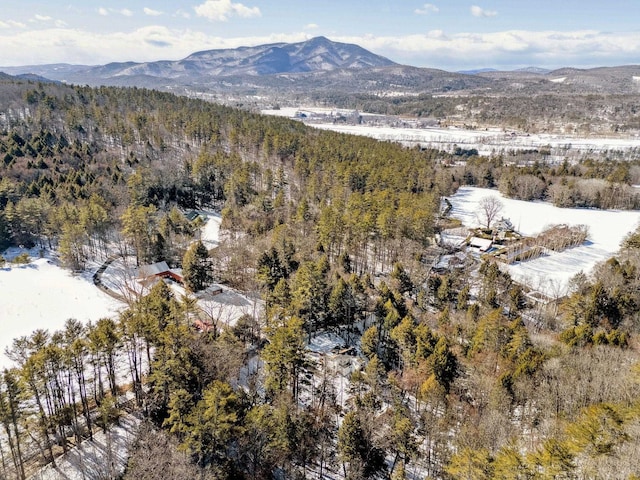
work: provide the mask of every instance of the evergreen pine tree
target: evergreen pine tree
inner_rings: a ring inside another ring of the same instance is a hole
[[[213,281],[212,274],[212,266],[208,251],[201,241],[197,241],[189,247],[183,258],[183,278],[186,287],[193,292],[196,292],[204,289]]]

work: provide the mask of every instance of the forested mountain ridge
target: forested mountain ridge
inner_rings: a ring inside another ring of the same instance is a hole
[[[299,123],[145,89],[73,87],[8,79],[0,84],[0,238],[4,244],[55,246],[66,264],[75,270],[106,243],[123,242],[143,263],[163,259],[178,266],[195,234],[183,213],[187,208],[221,208],[226,240],[209,254],[212,275],[229,285],[262,295],[265,315],[245,317],[232,327],[219,326],[204,334],[190,328],[195,308],[189,297],[176,298],[161,281],[148,296],[132,301],[120,317],[85,327],[70,321],[64,332],[38,332],[15,343],[11,353],[19,367],[0,380],[0,424],[8,436],[3,475],[23,479],[20,443],[35,437],[42,459],[89,435],[92,423],[105,426],[121,412],[119,388],[133,393],[132,405],[146,414],[149,428],[142,432],[125,478],[147,479],[163,468],[175,478],[320,478],[323,472],[346,478],[576,478],[604,476],[634,478],[639,444],[638,321],[640,249],[637,233],[629,237],[618,257],[600,266],[593,278],[577,278],[569,298],[546,304],[539,321],[531,322],[532,303],[525,290],[489,260],[435,275],[431,270],[436,232],[455,223],[441,216],[440,199],[463,184],[499,188],[510,196],[603,206],[623,201],[628,209],[639,201],[631,186],[638,174],[638,164],[615,159],[556,165],[546,162],[545,152],[521,152],[484,158],[462,148],[451,154],[311,129]],[[321,335],[337,335],[343,340],[332,367],[332,354],[312,358],[306,346]],[[118,386],[113,361],[120,355],[128,366],[125,380]],[[246,374],[259,358],[265,364],[260,376]],[[42,409],[33,409],[33,397],[43,399]]]
[[[98,86],[107,85],[157,89],[187,96],[213,99],[217,102],[257,110],[275,105],[296,106],[307,104],[325,105],[391,115],[406,115],[475,128],[500,127],[531,133],[570,133],[580,135],[626,135],[640,132],[639,120],[640,66],[631,65],[585,69],[567,68],[548,70],[531,68],[515,71],[483,71],[464,73],[400,65],[355,45],[334,42],[322,36],[302,42],[273,44],[197,52],[182,59],[139,63],[126,61],[97,66],[57,64],[0,68],[9,74],[31,75],[31,79],[45,78],[71,84]]]
[[[447,72],[440,70],[399,65],[384,57],[372,53],[357,45],[334,42],[324,37],[316,37],[303,42],[273,44],[196,52],[180,60],[138,63],[122,62],[96,66],[70,65],[46,65],[2,68],[8,74],[32,74],[67,83],[96,86],[106,85],[148,87],[190,95],[199,94],[250,94],[255,91],[272,98],[282,95],[306,94],[310,91],[328,92],[337,90],[343,92],[361,92],[397,90],[409,93],[417,91],[443,91],[473,88],[488,84],[487,80],[480,77]]]
[[[33,74],[53,80],[92,86],[104,85],[150,87],[175,90],[178,86],[202,93],[219,91],[244,92],[259,89],[266,95],[285,94],[288,81],[290,94],[306,92],[317,93],[334,91],[343,94],[364,93],[413,95],[432,93],[457,93],[464,95],[606,95],[639,94],[640,65],[630,65],[584,69],[566,68],[551,70],[531,68],[512,71],[500,71],[489,69],[466,72],[450,72],[433,68],[421,68],[399,64],[356,45],[332,41],[324,37],[316,37],[302,42],[292,43],[278,43],[231,49],[219,49],[196,52],[182,59],[139,63],[123,61],[102,65],[77,65],[59,64],[10,67],[0,67],[8,74]],[[366,75],[366,81],[356,78],[362,74]]]
[[[180,62],[186,69],[194,71],[196,63],[207,67],[201,74],[226,76],[243,74],[252,75],[267,75],[279,73],[295,73],[315,71],[328,71],[342,68],[355,69],[396,65],[392,61],[381,56],[373,54],[358,45],[333,42],[324,37],[316,37],[306,41],[291,44],[279,43],[254,47],[243,47],[238,49],[212,50],[193,53]]]
[[[244,77],[246,82],[257,81],[256,77],[314,72],[330,72],[336,70],[343,70],[359,71],[376,67],[384,67],[397,65],[389,59],[372,53],[356,45],[330,41],[324,37],[316,37],[303,42],[293,43],[278,43],[232,49],[222,49],[196,52],[180,60],[138,63],[132,62],[112,63],[100,66],[73,66],[61,65],[22,67],[7,67],[7,73],[28,73],[43,74],[51,79],[74,83],[96,85],[122,85],[125,81],[130,86],[146,86],[145,79],[155,79],[166,84],[186,86],[204,84],[217,78]]]

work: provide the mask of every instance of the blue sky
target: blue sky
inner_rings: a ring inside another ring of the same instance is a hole
[[[469,0],[432,0],[428,2],[408,0],[207,0],[182,1],[160,0],[99,1],[91,0],[0,0],[0,66],[54,63],[99,64],[115,61],[178,60],[196,51],[278,42],[295,42],[322,35],[336,41],[355,43],[397,62],[417,66],[456,70],[488,67],[509,69],[531,66],[554,68],[565,66],[589,67],[640,63],[640,1],[636,0]]]

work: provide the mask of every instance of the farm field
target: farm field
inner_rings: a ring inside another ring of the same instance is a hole
[[[566,208],[559,208],[545,202],[529,202],[505,198],[496,190],[471,187],[461,187],[455,195],[449,198],[452,204],[451,216],[462,221],[465,226],[476,227],[480,225],[476,214],[480,200],[485,197],[497,197],[504,204],[500,216],[510,219],[516,230],[525,236],[533,236],[545,230],[549,226],[557,224],[578,225],[587,225],[589,233],[587,241],[582,245],[561,252],[527,261],[504,266],[515,280],[537,290],[552,296],[558,296],[566,293],[567,285],[572,276],[580,272],[589,273],[597,263],[607,260],[617,252],[625,236],[636,229],[640,223],[640,212]]]

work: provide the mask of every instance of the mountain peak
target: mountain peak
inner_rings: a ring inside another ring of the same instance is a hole
[[[241,75],[266,75],[334,70],[339,69],[357,69],[395,65],[392,61],[384,57],[376,55],[357,45],[335,42],[323,36],[318,36],[301,42],[293,43],[279,43],[232,49],[222,49],[197,52],[178,62],[185,68],[193,69],[198,68],[208,75],[226,76]]]
[[[305,42],[309,43],[333,43],[327,37],[323,36],[315,36],[317,37],[313,37]]]

